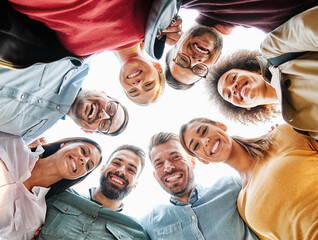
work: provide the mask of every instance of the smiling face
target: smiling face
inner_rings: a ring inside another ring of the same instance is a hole
[[[189,195],[193,188],[195,187],[193,169],[189,157],[179,142],[175,140],[170,140],[162,144],[156,146],[152,148],[150,155],[150,159],[155,170],[156,179],[163,189],[171,195],[178,198],[184,197]]]
[[[141,161],[139,157],[133,152],[129,150],[119,150],[118,152],[114,153],[110,160],[105,167],[101,175],[100,180],[100,189],[104,196],[110,199],[117,200],[121,200],[131,192],[136,183],[139,174],[141,170]]]
[[[59,173],[63,179],[76,179],[84,175],[93,170],[98,166],[101,156],[101,155],[97,147],[89,143],[83,142],[70,142],[68,143],[61,144],[61,149],[52,155],[56,161],[56,165]]]
[[[177,48],[174,58],[183,54],[189,57],[191,62],[189,67],[194,69],[197,64],[203,64],[209,67],[214,65],[218,59],[221,53],[222,43],[222,39],[215,30],[205,27],[195,27],[192,31],[183,38]],[[185,84],[190,84],[200,80],[201,77],[195,74],[191,69],[182,67],[173,61],[171,61],[169,65],[170,70],[173,77],[178,81]],[[217,43],[221,42],[221,44]]]
[[[193,153],[201,160],[211,162],[224,162],[228,160],[231,154],[232,150],[232,140],[221,127],[210,123],[200,122],[194,122],[188,124],[183,136],[185,144],[188,150]]]
[[[112,133],[117,131],[124,123],[126,117],[122,106],[113,99],[109,97],[102,93],[86,90],[82,90],[71,107],[70,114],[69,112],[70,117],[84,129],[86,130],[97,131],[105,129],[105,123],[107,120],[111,120],[111,126],[107,130],[108,133]]]
[[[136,57],[130,58],[124,62],[121,68],[120,75],[120,82],[125,91],[125,92],[129,99],[136,103],[141,104],[146,104],[155,100],[158,96],[162,87],[162,83],[160,78],[160,74],[162,71],[160,65],[157,63],[153,63],[147,59],[143,57]],[[154,67],[154,65],[159,67]]]
[[[231,69],[223,74],[219,79],[217,88],[219,93],[222,97],[225,100],[236,106],[244,108],[251,108],[256,106],[265,104],[264,102],[264,98],[266,91],[266,83],[262,77],[260,73],[254,72],[238,69]]]

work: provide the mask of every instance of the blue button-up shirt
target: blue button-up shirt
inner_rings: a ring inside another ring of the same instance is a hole
[[[83,78],[87,75],[89,67],[86,63],[82,63],[80,60],[73,58],[66,58],[47,64],[37,64],[25,69],[13,70],[5,68],[0,68],[0,131],[16,135],[23,136],[24,140],[28,143],[37,138],[58,121],[63,116],[69,111],[71,106],[75,99],[82,84]]]
[[[191,193],[187,204],[173,199],[170,199],[171,205],[160,205],[153,209],[152,212],[141,219],[141,223],[146,230],[151,239],[174,240],[201,240],[205,239],[210,240],[249,240],[258,239],[255,234],[251,231],[239,215],[236,202],[238,194],[242,187],[239,179],[232,177],[224,177],[217,181],[212,187],[206,188],[198,185]]]

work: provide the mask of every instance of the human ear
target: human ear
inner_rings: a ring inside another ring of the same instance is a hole
[[[227,131],[227,129],[226,125],[220,122],[216,122],[216,125],[224,131]]]
[[[105,168],[105,165],[102,165],[101,167],[101,171],[102,173]]]
[[[195,158],[192,156],[188,157],[190,158],[190,162],[193,169],[195,169],[196,163]]]
[[[136,188],[138,184],[138,182],[137,180],[134,186],[134,188]]]
[[[163,71],[161,66],[158,62],[154,62],[153,65],[159,72],[162,72]]]
[[[83,128],[80,129],[86,133],[93,133],[93,131],[83,129]]]
[[[153,175],[156,180],[156,174],[153,170]]]

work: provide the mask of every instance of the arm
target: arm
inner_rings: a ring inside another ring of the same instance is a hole
[[[317,51],[318,51],[318,7],[315,7],[308,10],[295,16],[268,34],[264,40],[261,45],[261,49],[265,58],[269,58],[274,57],[290,52]]]
[[[158,38],[159,40],[162,36],[166,35],[166,44],[171,45],[175,45],[179,40],[182,34],[182,20],[180,16],[179,15],[177,19],[172,21],[170,25],[164,30],[163,30],[161,34]]]

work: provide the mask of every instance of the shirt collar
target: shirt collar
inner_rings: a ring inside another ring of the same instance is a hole
[[[256,58],[260,66],[261,72],[262,77],[263,77],[266,82],[271,83],[272,75],[269,69],[269,67],[272,65],[266,60],[268,59],[266,59],[261,56],[257,56]]]
[[[97,201],[93,198],[93,192],[97,189],[95,188],[90,188],[89,191],[89,197],[90,201],[91,201],[101,206],[103,206],[103,204]],[[123,209],[124,205],[122,202],[119,208],[114,211],[118,212],[121,212]]]
[[[181,202],[175,199],[174,200],[172,196],[170,199],[170,202],[175,205],[180,206],[188,205],[188,204],[192,205],[203,195],[204,191],[203,187],[201,185],[197,185],[191,192],[187,203]]]

